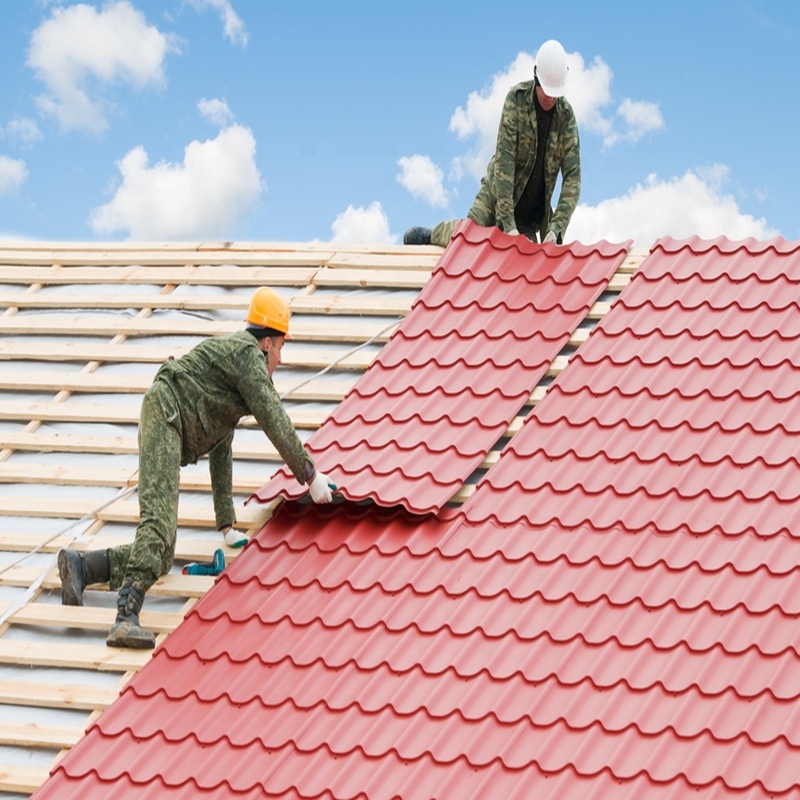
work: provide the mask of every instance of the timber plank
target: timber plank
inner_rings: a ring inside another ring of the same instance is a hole
[[[90,315],[42,314],[0,316],[0,334],[6,335],[87,336],[193,336],[204,337],[229,334],[242,329],[242,321],[225,322],[204,320],[196,317],[187,316],[178,318],[144,317],[130,318],[112,314],[94,316]],[[356,322],[342,323],[332,326],[329,321],[313,322],[300,320],[292,325],[292,338],[297,341],[344,342],[362,343],[374,338],[381,343],[388,341],[392,329],[384,330],[391,322],[374,318],[363,318]]]
[[[98,342],[18,342],[0,340],[0,360],[63,361],[85,362],[153,363],[160,364],[172,357],[177,358],[189,351],[191,345],[106,344]],[[323,368],[338,360],[336,369],[365,370],[374,358],[374,354],[360,350],[348,354],[350,347],[329,347],[322,344],[311,346],[293,342],[282,351],[282,365],[286,367]]]
[[[134,424],[138,425],[140,404],[122,403],[96,403],[74,404],[55,402],[38,402],[11,401],[0,404],[0,420],[40,420],[44,421]],[[309,410],[304,408],[290,407],[287,410],[295,428],[309,429],[318,428],[329,414],[323,410]],[[253,417],[245,417],[240,422],[241,427],[254,428],[258,427]]]
[[[373,289],[381,288],[421,290],[431,278],[431,271],[417,269],[404,271],[390,270],[383,271],[339,268],[323,267],[314,275],[313,284],[318,287],[331,287],[342,288],[347,287]]]
[[[238,265],[237,259],[214,259],[221,265],[213,267],[206,258],[177,259],[170,265],[157,261],[148,265],[146,257],[135,260],[128,257],[105,261],[102,256],[48,261],[44,256],[39,265],[23,264],[5,259],[0,268],[0,282],[10,284],[74,285],[91,284],[145,284],[259,286],[306,286],[325,260],[312,255],[298,257],[296,266],[292,266],[290,256],[275,258],[273,265],[263,263],[268,259],[256,259],[253,265]]]
[[[38,432],[0,432],[0,449],[6,449],[45,452],[114,454],[138,454],[138,440],[136,436],[94,436],[90,435],[49,433]],[[240,441],[235,436],[232,449],[234,460],[255,460],[274,461],[279,458],[277,451],[268,438],[264,437],[252,442]]]
[[[46,726],[33,723],[0,723],[0,746],[12,746],[16,747],[54,749],[59,750],[72,747],[83,735],[84,731],[80,728],[50,725]]]
[[[72,466],[60,464],[15,464],[11,462],[0,462],[0,483],[45,484],[68,486],[94,486],[122,488],[136,483],[136,469],[104,466]],[[268,480],[272,472],[284,462],[276,460],[261,476],[234,476],[233,487],[234,494],[251,494],[258,491]],[[180,490],[211,492],[211,482],[209,473],[203,470],[193,471],[182,470],[180,474]]]
[[[22,370],[8,371],[0,370],[0,390],[11,391],[63,391],[83,393],[118,394],[144,394],[151,386],[154,375],[122,375],[105,373],[101,370],[94,372],[41,372],[33,370]],[[275,376],[274,384],[280,396],[293,389],[292,399],[319,402],[340,402],[355,383],[356,377],[342,377],[336,380],[329,379],[324,381],[314,378],[300,386],[298,378],[285,374]]]
[[[67,535],[51,537],[44,533],[0,533],[0,550],[8,552],[27,553],[35,549],[43,553],[55,553],[66,546],[78,551],[84,551],[110,548],[134,539],[132,534],[127,540],[121,537],[96,534],[75,540]],[[179,532],[176,545],[175,557],[177,561],[211,561],[215,550],[219,548],[224,551],[228,562],[235,558],[242,550],[227,547],[220,533],[219,540],[198,539],[183,535]],[[24,585],[31,585],[30,581]]]
[[[34,767],[26,765],[10,764],[0,764],[0,791],[12,793],[32,794],[49,777],[49,767]]]
[[[58,648],[54,648],[52,642],[46,642],[19,640],[8,640],[4,637],[0,641],[0,663],[28,666],[53,667],[95,670],[103,672],[136,672],[149,661],[152,651],[139,651],[128,648],[112,648],[105,645],[74,644],[67,641],[60,643]]]
[[[0,703],[15,705],[62,709],[93,710],[100,710],[105,708],[117,698],[119,690],[82,684],[56,684],[33,681],[0,680]]]
[[[116,608],[107,608],[84,606],[67,606],[31,602],[13,614],[10,619],[11,623],[37,626],[75,628],[90,630],[109,630],[116,616]],[[141,626],[157,633],[170,633],[183,621],[183,615],[178,613],[158,612],[148,612],[145,605],[140,615]]]
[[[94,518],[109,522],[138,523],[138,505],[135,501],[119,500],[100,510],[96,510],[98,505],[98,500],[50,498],[47,504],[35,503],[29,498],[0,498],[0,514],[8,516],[74,519],[81,519],[91,514]],[[178,524],[187,527],[215,527],[216,523],[210,498],[208,503],[202,505],[195,503],[183,502],[179,503]],[[247,529],[260,522],[265,505],[254,504],[237,508],[237,528],[246,527]]]
[[[137,294],[77,294],[71,295],[46,293],[0,292],[0,308],[49,309],[93,309],[112,310],[135,309],[160,309],[194,311],[241,310],[243,320],[249,305],[249,298],[235,297],[227,295],[200,295],[192,296],[168,294],[143,295]],[[319,296],[312,294],[289,299],[289,305],[292,313],[321,314],[400,315],[408,312],[414,298],[383,296],[379,297],[357,296]]]

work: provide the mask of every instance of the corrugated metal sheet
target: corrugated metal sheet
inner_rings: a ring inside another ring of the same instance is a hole
[[[413,513],[437,512],[451,499],[501,436],[625,257],[628,245],[602,243],[589,247],[576,243],[564,248],[536,246],[523,237],[509,237],[495,228],[484,228],[467,221],[461,223],[431,278],[404,321],[358,383],[307,443],[320,468],[334,480],[343,496],[351,500],[371,499],[382,506],[400,504]],[[285,468],[253,497],[265,503],[278,495],[293,499],[305,492]]]
[[[458,514],[449,520],[345,502],[328,508],[285,504],[62,763],[36,798],[174,797],[567,798],[800,797],[800,539],[797,526],[800,452],[796,417],[784,409],[796,396],[799,333],[779,333],[800,283],[800,245],[662,240]],[[726,373],[739,365],[754,373],[746,390]],[[702,317],[716,307],[719,324],[708,328]]]

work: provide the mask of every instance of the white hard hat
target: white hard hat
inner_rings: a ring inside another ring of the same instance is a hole
[[[565,87],[568,68],[565,51],[559,42],[551,39],[542,44],[537,54],[535,67],[536,75],[543,90],[549,97],[562,97],[565,93]]]

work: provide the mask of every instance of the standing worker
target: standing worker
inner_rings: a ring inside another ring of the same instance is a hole
[[[468,214],[470,220],[484,227],[495,226],[512,236],[521,233],[531,240],[561,244],[568,225],[579,199],[581,184],[579,134],[573,109],[564,96],[568,69],[565,51],[559,42],[550,39],[539,48],[534,68],[534,79],[515,85],[508,93],[503,106],[495,153],[488,166],[479,191]],[[433,244],[446,247],[459,220],[440,222],[435,228],[412,227],[404,234],[404,244]],[[563,178],[557,209],[552,211],[551,201],[559,171]]]
[[[236,519],[232,496],[232,440],[237,423],[243,416],[252,414],[299,482],[307,484],[314,503],[330,503],[333,486],[326,475],[316,470],[314,462],[301,443],[273,385],[272,374],[281,361],[281,351],[289,330],[290,311],[286,302],[273,290],[262,286],[254,293],[248,310],[246,329],[227,336],[208,338],[179,359],[163,363],[142,402],[139,429],[139,471],[138,492],[140,519],[133,543],[84,553],[62,548],[57,557],[62,587],[62,604],[83,605],[83,590],[92,583],[109,582],[112,590],[119,590],[116,619],[106,639],[109,647],[154,648],[155,635],[139,626],[139,615],[147,590],[172,567],[176,545],[180,467],[208,454],[216,524],[230,546],[240,546],[247,541],[231,528]]]

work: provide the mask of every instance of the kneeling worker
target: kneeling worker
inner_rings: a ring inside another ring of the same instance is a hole
[[[83,605],[83,590],[90,584],[109,581],[112,590],[119,590],[116,619],[106,639],[110,647],[154,648],[155,634],[140,627],[138,618],[147,590],[172,567],[176,547],[180,467],[208,454],[216,524],[230,546],[242,546],[246,540],[231,528],[236,519],[232,496],[232,442],[235,428],[242,417],[252,414],[299,482],[308,484],[314,503],[331,503],[332,487],[327,476],[316,470],[314,462],[301,443],[275,389],[271,376],[281,361],[281,351],[289,330],[290,311],[286,302],[274,291],[263,286],[254,293],[249,307],[246,330],[205,340],[180,358],[162,364],[142,403],[139,427],[139,471],[138,492],[140,519],[133,543],[84,553],[62,548],[58,555],[63,605]]]

